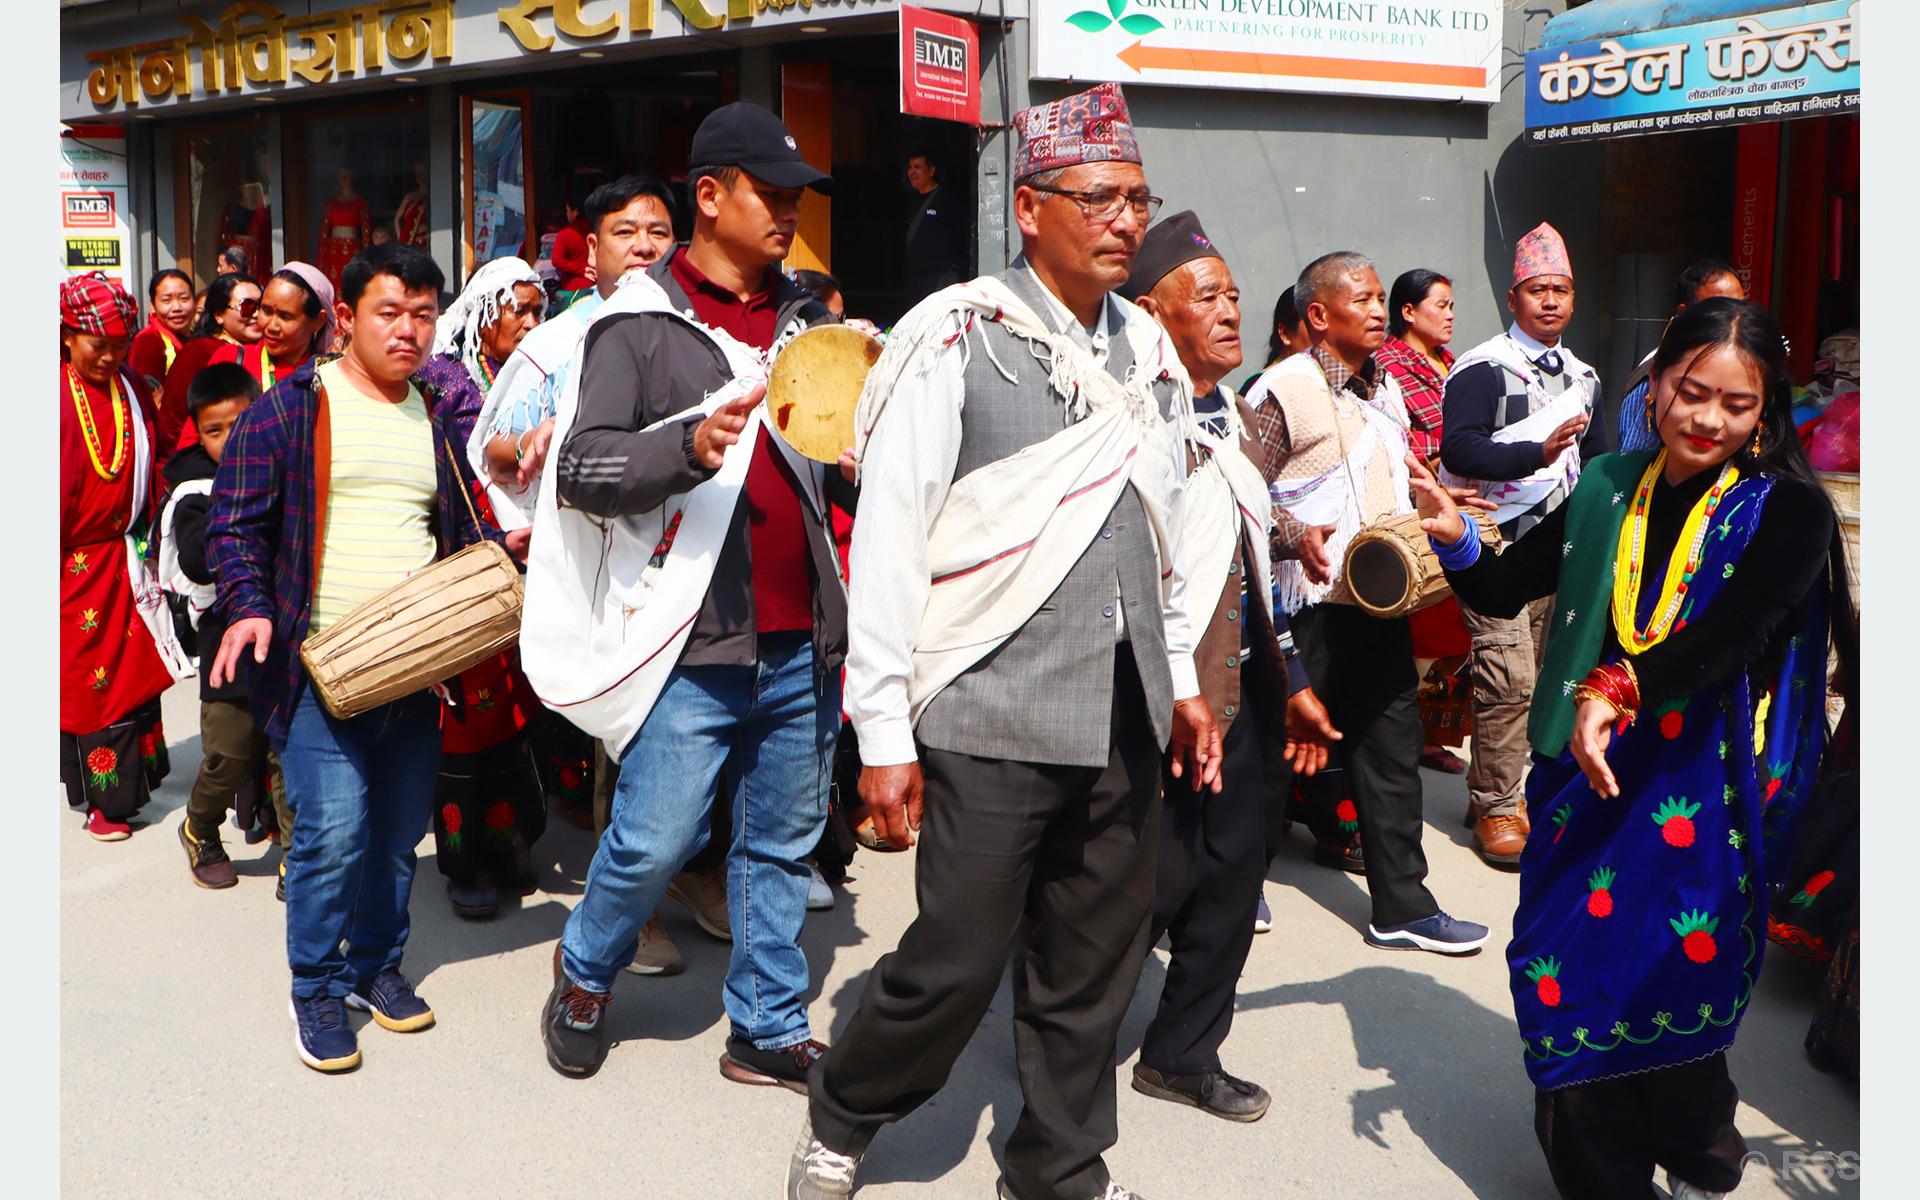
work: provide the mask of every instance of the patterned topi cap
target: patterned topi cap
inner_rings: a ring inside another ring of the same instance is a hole
[[[1521,238],[1517,244],[1511,285],[1516,287],[1527,280],[1541,275],[1563,275],[1572,280],[1573,274],[1566,245],[1560,233],[1549,224],[1543,222]]]
[[[1016,113],[1012,121],[1018,137],[1012,176],[1017,183],[1038,173],[1079,164],[1109,161],[1139,163],[1143,161],[1124,97],[1118,84],[1106,83],[1054,102],[1029,107]]]

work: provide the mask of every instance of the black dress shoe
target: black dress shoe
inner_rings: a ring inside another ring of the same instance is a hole
[[[1191,1106],[1224,1119],[1240,1122],[1253,1122],[1264,1116],[1270,1104],[1270,1095],[1258,1085],[1218,1070],[1201,1074],[1171,1075],[1136,1064],[1132,1080],[1134,1090],[1148,1096]]]
[[[484,877],[476,881],[465,883],[450,879],[447,883],[447,891],[451,905],[456,914],[466,919],[486,919],[495,916],[498,908],[498,893],[492,882]]]

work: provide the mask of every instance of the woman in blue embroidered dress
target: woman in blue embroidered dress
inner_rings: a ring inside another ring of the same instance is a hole
[[[1825,693],[1829,636],[1840,654],[1840,687],[1850,692],[1857,637],[1837,521],[1790,423],[1790,388],[1778,324],[1764,308],[1720,298],[1690,307],[1670,324],[1651,372],[1662,449],[1596,459],[1567,503],[1501,554],[1481,554],[1477,533],[1424,470],[1413,470],[1423,522],[1457,592],[1476,611],[1509,615],[1537,596],[1558,595],[1528,729],[1535,759],[1527,790],[1530,809],[1548,822],[1522,855],[1520,893],[1508,958],[1526,1068],[1537,1089],[1536,1130],[1559,1194],[1572,1200],[1647,1196],[1655,1166],[1664,1167],[1675,1197],[1715,1197],[1738,1185],[1746,1145],[1733,1123],[1738,1096],[1724,1059],[1760,969],[1770,893],[1783,882],[1794,832],[1826,744]]]

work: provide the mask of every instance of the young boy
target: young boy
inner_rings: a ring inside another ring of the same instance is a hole
[[[198,442],[172,455],[163,470],[173,490],[160,525],[162,586],[185,597],[201,653],[201,724],[203,759],[178,832],[194,882],[205,889],[234,887],[238,878],[221,842],[219,827],[229,805],[251,812],[268,747],[249,712],[247,674],[216,689],[207,674],[228,621],[216,602],[215,577],[207,561],[205,535],[212,483],[229,434],[261,390],[252,376],[236,362],[209,365],[192,378],[186,406],[199,432]]]

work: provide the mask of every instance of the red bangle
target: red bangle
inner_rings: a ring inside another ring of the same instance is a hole
[[[1640,706],[1640,698],[1637,679],[1630,666],[1623,663],[1612,663],[1597,666],[1591,670],[1576,690],[1576,694],[1590,695],[1606,701],[1624,721],[1630,723],[1635,717]]]

